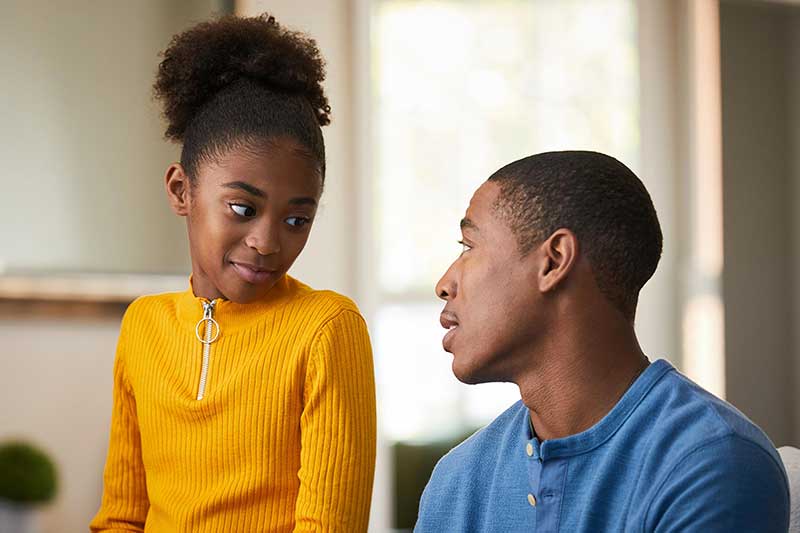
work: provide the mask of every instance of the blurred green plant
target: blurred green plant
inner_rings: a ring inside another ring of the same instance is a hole
[[[392,446],[394,465],[394,528],[404,530],[412,530],[417,520],[420,498],[436,464],[450,450],[474,433],[478,429],[473,429],[449,439],[443,439],[426,443],[419,443],[397,442]]]
[[[32,504],[47,503],[54,498],[57,488],[57,477],[55,465],[46,453],[29,444],[22,442],[6,442],[0,444],[0,499],[20,504]]]

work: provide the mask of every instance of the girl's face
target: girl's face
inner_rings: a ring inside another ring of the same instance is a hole
[[[317,164],[292,140],[280,139],[272,141],[258,149],[234,149],[217,161],[199,164],[196,180],[190,182],[179,164],[172,165],[166,175],[167,190],[173,209],[179,215],[186,216],[193,272],[193,288],[196,296],[212,299],[220,297],[239,303],[248,303],[263,297],[289,269],[306,244],[315,215],[321,191],[321,177]]]

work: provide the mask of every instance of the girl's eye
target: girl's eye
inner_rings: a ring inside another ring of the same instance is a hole
[[[241,204],[230,204],[230,208],[238,215],[244,217],[253,217],[255,214],[255,209],[249,206]]]
[[[472,247],[468,244],[461,240],[457,241],[462,247],[462,254],[470,250]]]
[[[288,225],[295,227],[301,227],[309,223],[311,219],[304,217],[288,217],[285,221]]]

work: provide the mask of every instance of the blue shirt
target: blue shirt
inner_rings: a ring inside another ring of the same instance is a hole
[[[531,432],[528,409],[520,400],[491,423],[448,453],[437,465],[422,497],[415,533],[472,532],[525,533],[672,532],[787,532],[789,520],[789,489],[783,465],[775,449],[764,433],[733,407],[700,388],[661,359],[650,365],[602,420],[583,433],[540,443]]]

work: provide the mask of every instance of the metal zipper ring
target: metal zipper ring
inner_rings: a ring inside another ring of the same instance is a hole
[[[206,344],[210,344],[214,342],[218,338],[220,333],[220,329],[219,325],[215,319],[208,317],[210,318],[201,318],[196,325],[195,332],[198,339],[201,343]],[[216,334],[210,340],[206,340],[202,338],[199,332],[199,328],[201,324],[206,321],[210,321],[212,329],[216,325]]]

